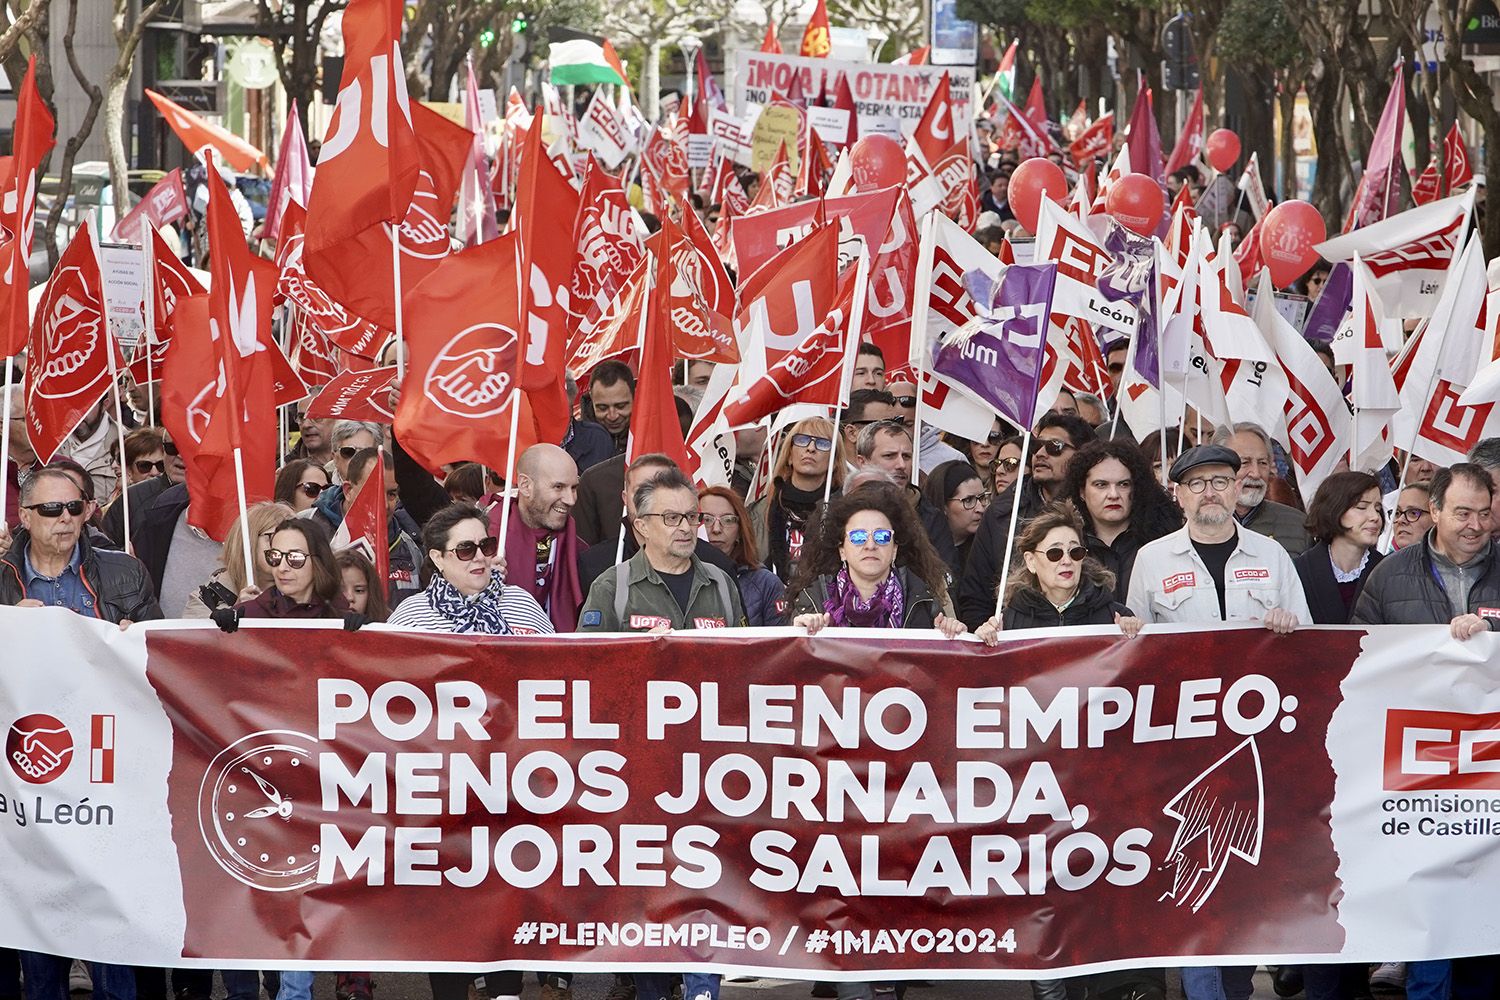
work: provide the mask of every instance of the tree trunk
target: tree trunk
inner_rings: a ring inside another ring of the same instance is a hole
[[[1298,197],[1296,174],[1296,154],[1294,146],[1294,126],[1293,119],[1298,88],[1284,83],[1278,97],[1280,115],[1279,130],[1279,171],[1281,182],[1275,189],[1279,201],[1291,200]]]
[[[645,100],[644,112],[647,119],[653,123],[657,121],[659,112],[659,68],[662,51],[662,44],[659,34],[653,34],[647,47],[647,54],[642,72],[641,94]]]
[[[124,139],[125,127],[125,101],[130,76],[129,72],[122,74],[112,71],[107,78],[106,91],[104,97],[104,125],[107,144],[110,175],[117,215],[123,216],[130,208],[130,195],[128,187],[128,165]]]
[[[1343,92],[1342,82],[1337,68],[1325,60],[1320,70],[1311,75],[1307,84],[1317,152],[1316,176],[1312,193],[1312,202],[1324,216],[1330,234],[1342,231],[1345,180],[1348,166],[1348,156],[1339,119]]]

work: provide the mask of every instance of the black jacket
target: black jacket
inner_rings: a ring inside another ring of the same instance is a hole
[[[1314,624],[1325,625],[1346,625],[1363,589],[1383,557],[1378,551],[1372,550],[1369,559],[1356,583],[1354,602],[1345,608],[1333,571],[1328,544],[1319,542],[1292,560],[1301,581]]]
[[[144,520],[145,514],[158,496],[172,485],[170,479],[164,474],[149,478],[128,488],[131,522],[128,528],[124,522],[124,503],[117,498],[105,513],[100,523],[100,530],[114,542],[116,547],[123,547],[127,537],[133,536]]]
[[[620,454],[581,472],[573,516],[578,537],[592,548],[615,540],[619,524],[624,514],[623,494],[625,479],[625,456]],[[733,575],[732,566],[728,571]]]
[[[81,548],[80,576],[86,588],[93,594],[97,618],[111,622],[159,620],[163,618],[150,579],[141,561],[122,552],[95,549],[84,535],[78,543]],[[12,607],[28,597],[25,582],[25,554],[29,547],[29,532],[18,528],[11,548],[0,562],[0,605]]]
[[[1147,542],[1134,528],[1129,528],[1108,545],[1091,531],[1085,531],[1084,544],[1090,556],[1115,576],[1114,598],[1123,602],[1128,592],[1131,573],[1138,550]]]
[[[899,566],[892,569],[903,590],[903,628],[918,629],[935,627],[935,620],[941,610],[926,583],[919,577],[909,572],[907,568]],[[797,595],[787,619],[789,624],[798,614],[821,614],[829,597],[831,578],[825,575],[818,577]]]
[[[189,496],[185,483],[167,487],[139,518],[132,540],[136,557],[143,563],[150,577],[154,593],[160,593],[171,542],[179,517],[189,505]],[[137,520],[133,511],[131,520]]]
[[[1454,618],[1449,600],[1430,557],[1426,539],[1390,554],[1370,573],[1356,602],[1350,624],[1446,624]],[[1493,622],[1500,614],[1500,547],[1491,542],[1488,562],[1485,571],[1469,590],[1467,610],[1477,614],[1480,608],[1495,613],[1480,615]]]
[[[1131,609],[1117,601],[1112,593],[1085,579],[1074,601],[1061,612],[1037,589],[1028,587],[1020,591],[1007,603],[1002,615],[1002,632],[1029,629],[1114,624],[1115,614],[1132,617]]]
[[[1000,579],[1012,506],[1017,485],[1021,488],[1017,526],[1018,533],[1046,502],[1029,476],[1021,479],[994,499],[987,510],[970,547],[967,566],[955,589],[955,607],[958,617],[973,631],[992,616],[996,601],[996,588]]]

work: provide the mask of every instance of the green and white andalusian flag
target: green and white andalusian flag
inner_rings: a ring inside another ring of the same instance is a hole
[[[1001,59],[997,74],[997,88],[1007,101],[1014,101],[1014,95],[1013,91],[1016,72],[1016,57],[1019,39],[1012,41]]]
[[[599,84],[626,84],[623,68],[608,39],[602,45],[586,39],[574,39],[551,43],[549,50],[550,81],[556,85]]]

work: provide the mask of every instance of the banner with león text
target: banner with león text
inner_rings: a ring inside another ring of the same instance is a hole
[[[247,624],[231,636],[206,625],[167,623],[121,630],[54,609],[0,609],[7,659],[0,683],[7,735],[0,785],[0,945],[128,964],[287,969],[703,969],[815,979],[1016,978],[1159,965],[1438,958],[1494,951],[1493,893],[1500,887],[1500,635],[1456,643],[1443,628],[1309,629],[1281,638],[1261,629],[1150,629],[1133,641],[1110,629],[1022,632],[993,647],[908,632],[745,630],[663,636],[479,637]]]

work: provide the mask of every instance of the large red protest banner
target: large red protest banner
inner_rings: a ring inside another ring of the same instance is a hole
[[[6,672],[0,686],[13,711],[0,792],[0,886],[16,904],[0,922],[0,943],[117,961],[255,968],[707,968],[823,978],[1012,977],[1139,965],[1453,956],[1492,948],[1481,914],[1500,871],[1495,717],[1474,713],[1498,685],[1486,665],[1500,638],[1483,635],[1462,647],[1438,629],[1308,630],[1283,638],[1261,630],[1157,631],[1130,642],[1109,631],[1029,633],[992,648],[901,633],[793,637],[781,630],[661,637],[484,638],[246,626],[230,637],[207,627],[169,625],[125,632],[53,610],[0,610],[0,623],[22,660],[45,648],[50,670]]]

